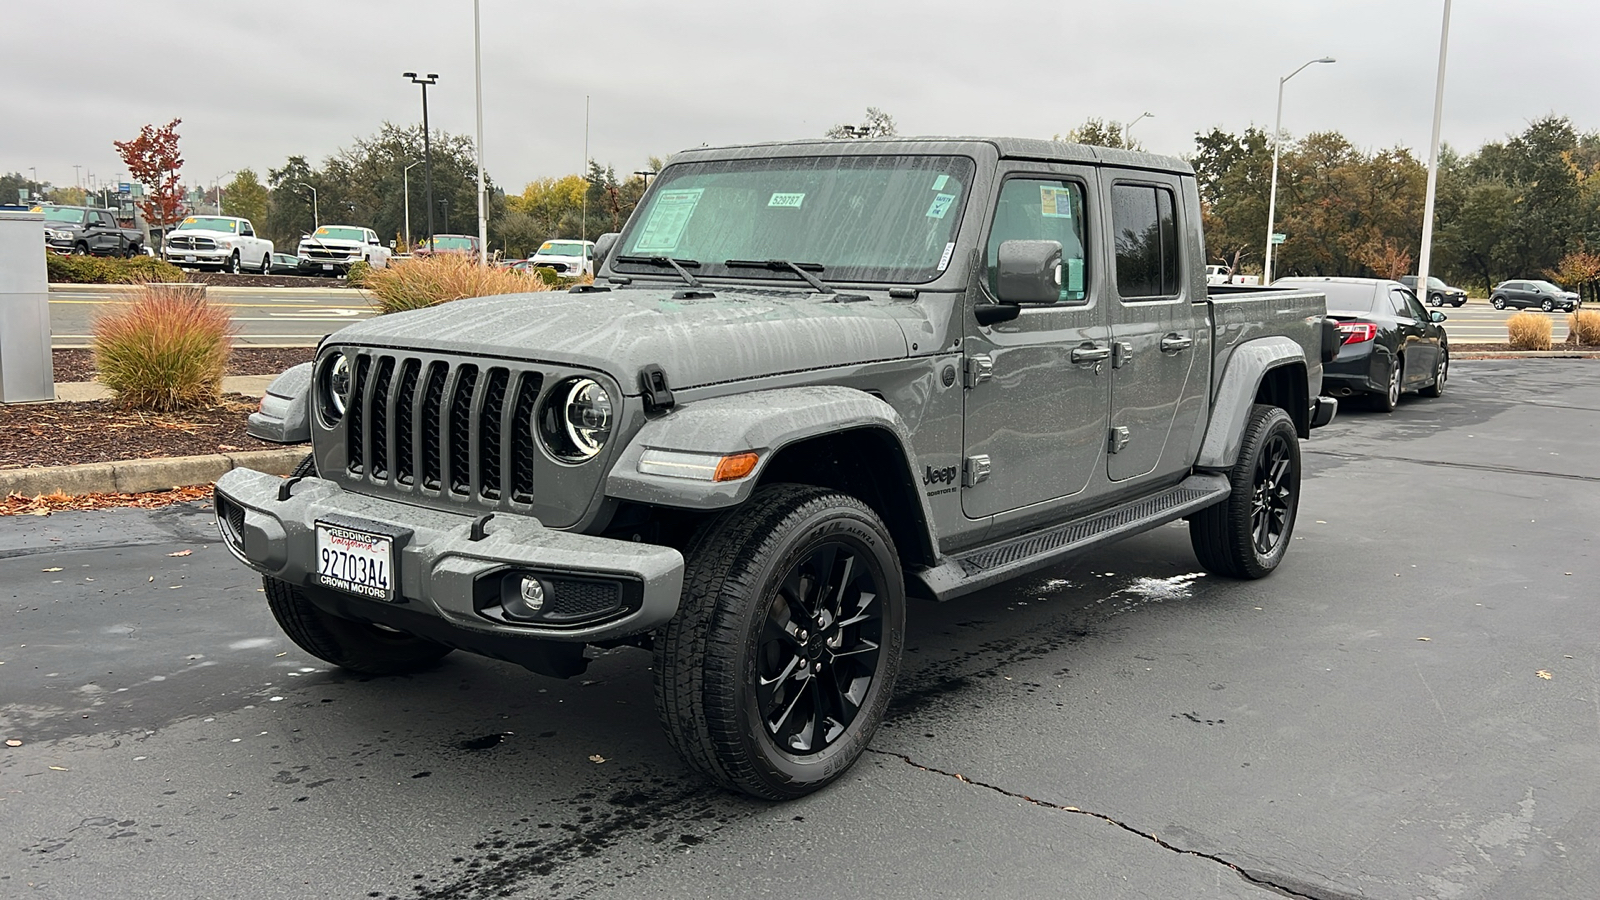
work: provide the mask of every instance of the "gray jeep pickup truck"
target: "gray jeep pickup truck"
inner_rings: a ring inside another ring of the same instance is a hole
[[[1182,517],[1204,568],[1237,579],[1269,575],[1290,547],[1301,483],[1299,442],[1334,415],[1336,402],[1319,394],[1323,363],[1338,347],[1320,293],[1207,287],[1196,182],[1187,163],[1158,156],[1033,140],[932,139],[772,144],[686,151],[661,172],[622,232],[599,241],[600,278],[568,292],[474,298],[357,323],[326,338],[312,363],[281,376],[252,420],[256,435],[312,443],[313,453],[291,479],[235,469],[216,484],[217,526],[234,555],[264,575],[268,603],[285,632],[308,653],[351,670],[376,674],[418,671],[458,648],[562,678],[584,671],[586,647],[636,646],[653,652],[656,708],[670,740],[689,764],[725,786],[774,800],[804,795],[840,776],[867,747],[891,697],[904,641],[907,597],[953,599]]]

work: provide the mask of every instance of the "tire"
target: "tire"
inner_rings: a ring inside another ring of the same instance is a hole
[[[1397,357],[1391,365],[1388,375],[1387,387],[1385,391],[1370,395],[1375,409],[1385,413],[1392,413],[1397,406],[1402,392],[1404,368],[1403,357]]]
[[[1497,295],[1491,298],[1491,303],[1494,309],[1501,310],[1505,309],[1506,303],[1503,297]]]
[[[724,787],[769,800],[794,799],[816,791],[842,775],[867,747],[889,704],[904,642],[905,593],[899,560],[886,526],[870,508],[853,497],[811,486],[775,485],[762,488],[745,504],[708,522],[689,544],[682,601],[677,615],[655,636],[654,657],[656,709],[670,742],[688,764]]]
[[[141,244],[137,243],[129,244],[127,251],[127,258],[131,259],[139,257],[143,255],[143,248]]]
[[[1541,309],[1547,313],[1553,311],[1554,305],[1552,301],[1548,299],[1544,299],[1541,304]]]
[[[71,251],[71,255],[80,256],[90,255],[90,252],[87,243],[83,242],[79,242],[74,245]]]
[[[405,633],[332,615],[315,606],[306,594],[316,588],[302,588],[265,575],[263,583],[270,610],[284,632],[297,646],[320,659],[358,673],[374,675],[398,675],[426,670],[451,651],[449,647]]]
[[[1437,307],[1441,307],[1444,301],[1442,295],[1435,293],[1429,295],[1429,301],[1432,306]]]
[[[318,476],[318,472],[316,468],[314,454],[308,453],[296,466],[292,471],[290,477],[314,477]]]
[[[241,271],[241,263],[239,251],[234,251],[222,268],[224,272],[230,274],[239,274]]]
[[[1279,565],[1290,542],[1297,513],[1301,473],[1298,439],[1291,416],[1278,406],[1254,405],[1247,421],[1238,461],[1228,473],[1232,489],[1228,498],[1189,517],[1191,544],[1202,567],[1215,574],[1238,579],[1257,579],[1268,575]]]
[[[260,269],[260,274],[265,275],[270,274],[271,264],[271,255],[268,254],[263,257]]]
[[[1418,392],[1421,396],[1429,398],[1437,398],[1443,395],[1444,389],[1448,378],[1449,360],[1449,354],[1448,347],[1441,346],[1439,360],[1436,366],[1435,379],[1428,387],[1423,388]]]

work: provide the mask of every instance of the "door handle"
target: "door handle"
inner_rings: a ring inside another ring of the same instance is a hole
[[[1099,346],[1091,344],[1086,344],[1071,350],[1071,361],[1077,364],[1099,362],[1109,359],[1113,350],[1108,346]]]
[[[1177,353],[1187,349],[1193,345],[1193,338],[1172,333],[1163,337],[1160,343],[1160,348],[1163,353]]]

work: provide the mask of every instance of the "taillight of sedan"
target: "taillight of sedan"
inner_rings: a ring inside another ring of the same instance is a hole
[[[1341,345],[1356,344],[1375,340],[1378,332],[1378,326],[1373,323],[1360,321],[1340,322],[1337,329],[1342,336]]]

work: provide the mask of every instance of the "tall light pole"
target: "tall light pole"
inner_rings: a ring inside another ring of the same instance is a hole
[[[1322,63],[1330,64],[1337,61],[1331,57],[1324,57],[1309,61],[1287,75],[1280,78],[1277,107],[1277,114],[1273,136],[1273,161],[1269,202],[1269,212],[1266,231],[1266,247],[1264,255],[1262,286],[1271,285],[1272,275],[1273,240],[1275,219],[1275,207],[1279,153],[1281,141],[1281,124],[1284,86],[1286,82],[1311,65]]]
[[[223,204],[223,196],[224,188],[221,181],[229,175],[237,175],[237,170],[229,170],[216,177],[214,181],[217,191],[217,213],[219,216],[224,215]]]
[[[314,186],[304,182],[296,182],[296,184],[306,187],[311,191],[313,203],[313,207],[314,229],[320,227],[320,218],[318,210],[317,192]]]
[[[409,78],[412,82],[421,86],[422,100],[425,175],[426,189],[426,204],[428,212],[428,223],[427,238],[431,249],[434,234],[433,197],[431,171],[431,138],[428,117],[427,90],[428,86],[436,83],[439,76],[435,73],[430,73],[424,78],[419,78],[416,72],[405,72],[402,76]]]
[[[1435,100],[1428,168],[1424,219],[1417,274],[1416,291],[1418,298],[1425,301],[1427,296],[1435,207],[1437,168],[1445,82],[1447,49],[1451,6],[1451,0],[1444,0]]]
[[[408,176],[410,168],[420,165],[423,161],[415,161],[404,167],[403,174],[404,207],[405,229],[405,240],[407,252],[411,252],[412,239],[411,230],[411,223],[409,209],[409,185]]]
[[[587,224],[588,188],[590,180],[589,145],[590,111],[590,97],[586,94],[585,103],[585,120],[584,143],[585,163],[583,168],[582,175],[586,185],[583,200],[583,208],[581,218],[581,231],[580,240],[587,240]]]
[[[474,52],[475,74],[476,113],[477,204],[479,245],[478,252],[480,267],[487,267],[487,244],[484,165],[483,160],[483,113],[481,67],[481,49],[479,0],[474,0]]]
[[[1145,118],[1153,118],[1153,113],[1146,111],[1127,124],[1123,126],[1123,133],[1124,143],[1130,145],[1128,149],[1132,149],[1130,133],[1133,126]]]

